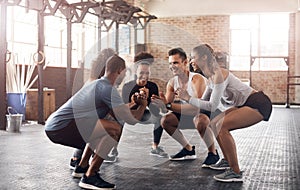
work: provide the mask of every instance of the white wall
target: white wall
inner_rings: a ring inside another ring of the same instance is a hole
[[[298,6],[298,0],[183,0],[139,0],[141,4],[149,13],[159,17],[187,16],[198,15],[221,15],[225,14],[238,13],[277,12],[297,12]]]

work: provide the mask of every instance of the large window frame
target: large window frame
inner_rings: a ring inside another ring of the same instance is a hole
[[[36,11],[29,10],[26,12],[24,8],[16,6],[9,6],[7,10],[7,49],[11,52],[12,56],[12,60],[16,64],[32,64],[33,60],[33,56],[37,50],[38,42],[38,31],[37,16]]]
[[[8,8],[7,37],[8,49],[16,59],[15,60],[19,64],[25,63],[30,65],[33,60],[32,57],[37,51],[38,45],[38,27],[37,18],[38,12],[34,10],[27,10],[26,8],[19,6],[12,6]],[[81,67],[81,63],[84,62],[89,65],[87,61],[91,61],[97,54],[100,48],[97,46],[100,45],[102,50],[104,48],[111,48],[116,49],[116,31],[114,26],[107,32],[101,32],[101,44],[98,40],[98,30],[101,30],[98,26],[98,17],[93,15],[87,14],[82,23],[72,23],[71,29],[72,43],[72,59],[71,68],[77,68]],[[63,15],[58,12],[53,15],[44,17],[45,37],[45,42],[44,51],[47,67],[67,67],[67,20]],[[119,53],[124,56],[131,54],[130,45],[132,40],[131,33],[131,26],[121,24],[119,30]],[[90,59],[86,57],[90,55]]]
[[[250,71],[250,57],[253,56],[283,56],[288,56],[289,25],[289,13],[272,13],[270,14],[262,14],[240,15],[230,15],[230,31],[231,35],[230,42],[230,64],[229,69],[239,71]],[[280,58],[265,58],[263,59],[257,59],[252,66],[251,70],[256,71],[287,71],[287,66],[284,60]]]

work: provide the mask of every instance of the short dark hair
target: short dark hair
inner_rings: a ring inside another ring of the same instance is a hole
[[[106,70],[104,71],[107,71],[111,73],[115,73],[126,68],[125,61],[124,59],[120,57],[116,54],[115,54],[109,58],[106,63]]]
[[[144,63],[144,62],[149,64],[149,65],[153,63],[154,61],[154,56],[151,54],[147,52],[143,52],[145,51],[141,52],[134,56],[134,63]]]
[[[170,50],[169,49],[168,55],[170,56],[178,54],[183,61],[187,59],[187,56],[185,52],[182,48],[174,48]]]
[[[100,78],[104,75],[105,71],[105,66],[106,62],[110,57],[116,53],[112,48],[107,48],[105,49],[104,49],[100,52],[99,52],[97,57],[92,61],[92,65],[90,74],[90,78]]]

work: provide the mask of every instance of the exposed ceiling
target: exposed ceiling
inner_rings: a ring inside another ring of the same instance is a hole
[[[199,15],[220,15],[236,13],[255,13],[278,12],[296,12],[300,10],[299,2],[300,0],[184,0],[186,1],[178,0],[137,0],[141,5],[144,8],[150,13],[158,17],[184,16]]]

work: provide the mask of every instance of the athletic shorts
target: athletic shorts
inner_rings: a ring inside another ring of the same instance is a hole
[[[246,101],[242,106],[238,106],[240,107],[247,106],[252,108],[258,110],[263,117],[264,119],[262,120],[267,121],[268,121],[270,117],[272,110],[272,103],[268,96],[266,95],[261,91],[257,92],[256,92],[250,95]]]
[[[193,117],[194,119],[195,115],[185,115],[180,113],[174,112],[172,113],[175,115],[179,122],[179,129],[195,129],[194,123],[193,122]],[[201,110],[200,113],[207,115],[210,119],[210,120],[217,116],[217,115],[221,113],[221,111],[220,110],[216,110],[216,111],[212,113],[208,111],[204,110]]]
[[[75,120],[72,120],[68,125],[68,126],[59,130],[53,131],[45,131],[48,137],[52,142],[63,145],[71,147],[76,148],[83,150],[85,147],[86,143],[82,137],[77,127]]]

